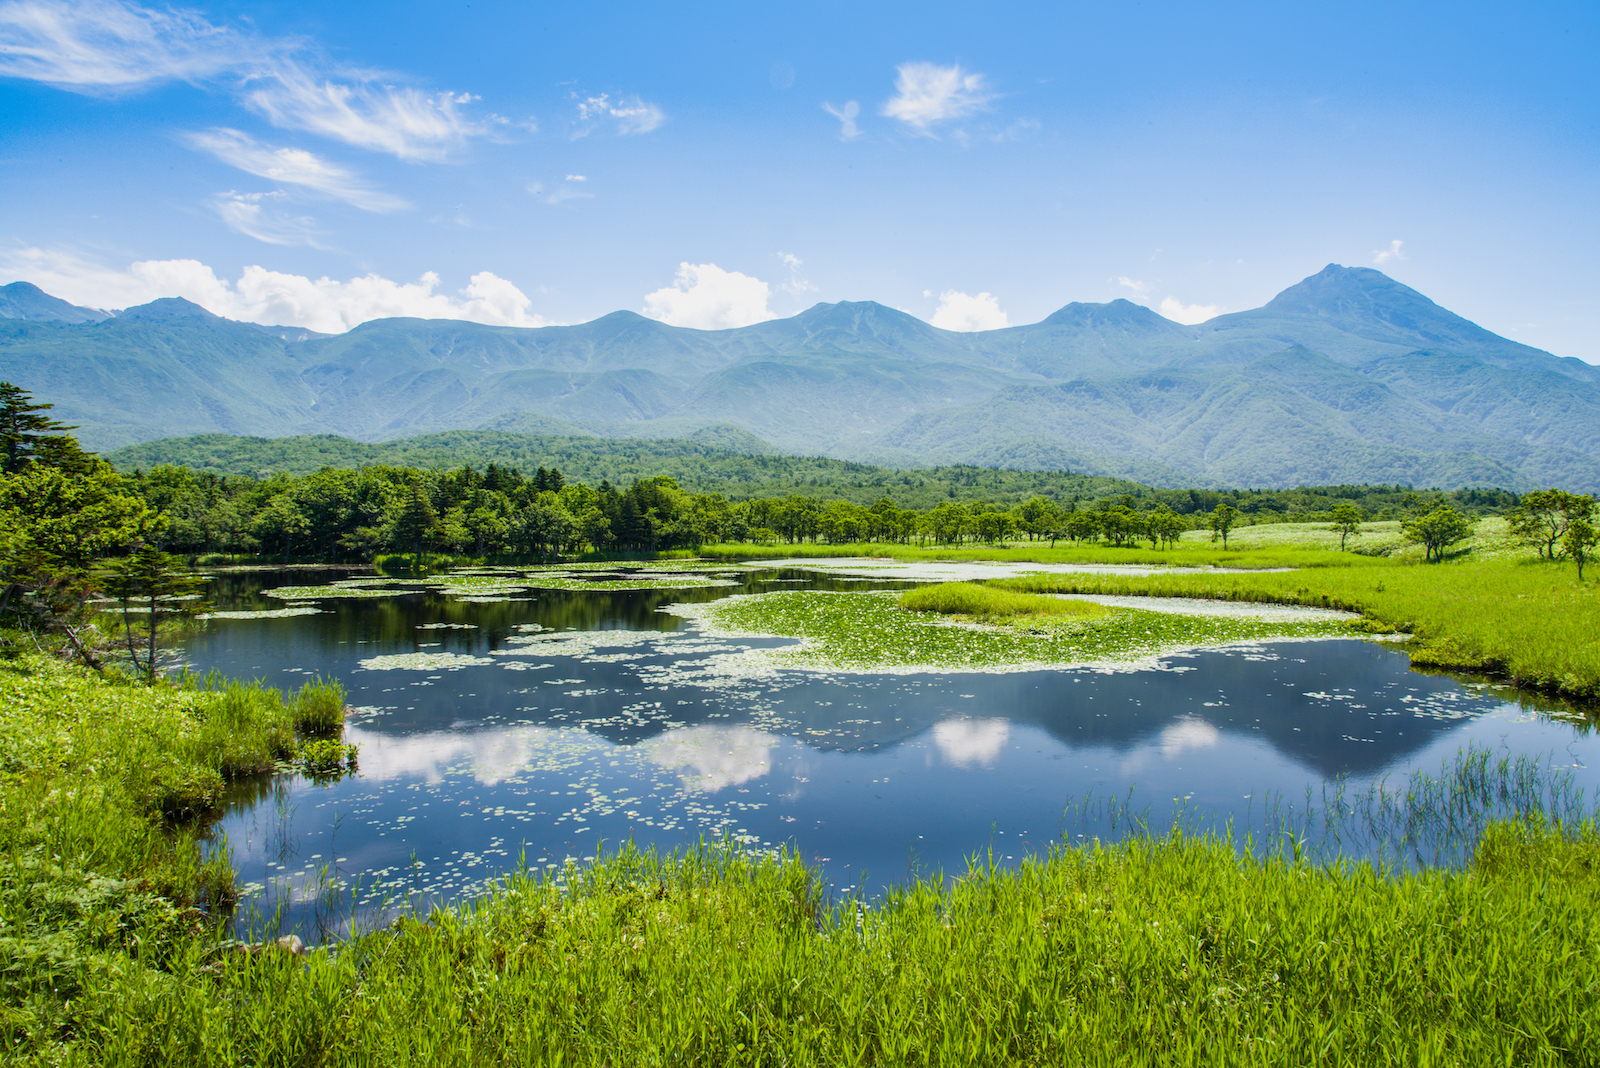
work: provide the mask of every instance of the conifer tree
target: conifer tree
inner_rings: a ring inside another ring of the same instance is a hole
[[[39,413],[52,409],[54,404],[33,402],[31,394],[10,382],[0,381],[0,466],[6,474],[17,474],[42,453],[49,455],[60,453],[60,459],[70,461],[82,455],[75,442],[66,432],[75,429]],[[55,462],[50,466],[69,466],[69,463]]]

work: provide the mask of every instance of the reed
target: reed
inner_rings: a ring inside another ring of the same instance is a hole
[[[1509,558],[1469,559],[1432,565],[1351,556],[1346,566],[1273,573],[1177,573],[1142,576],[1094,574],[1039,574],[994,581],[1001,588],[1034,593],[1083,593],[1192,597],[1283,603],[1340,608],[1362,613],[1381,628],[1414,635],[1413,661],[1421,666],[1475,670],[1503,676],[1520,685],[1593,701],[1600,694],[1600,585],[1578,582],[1571,566],[1537,560]]]
[[[1563,831],[1527,822],[1493,825],[1469,869],[1392,874],[1368,864],[1306,865],[1288,856],[1242,857],[1228,840],[1175,834],[1056,851],[1004,870],[979,857],[956,880],[921,879],[877,903],[826,899],[813,872],[792,854],[756,858],[715,844],[668,858],[629,849],[553,877],[516,873],[485,898],[299,957],[221,953],[196,943],[172,966],[185,981],[152,970],[86,994],[68,1064],[188,1064],[879,1065],[1592,1063],[1600,1031],[1600,997],[1588,966],[1600,944],[1600,903],[1590,870],[1600,857],[1593,825]]]

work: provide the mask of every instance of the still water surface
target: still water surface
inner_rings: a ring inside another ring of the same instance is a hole
[[[710,638],[663,606],[776,589],[868,590],[908,585],[786,569],[748,571],[717,588],[640,591],[524,590],[471,599],[412,587],[395,596],[319,599],[317,615],[216,620],[187,650],[194,667],[293,688],[312,675],[341,679],[355,708],[346,739],[360,744],[360,774],[326,785],[287,775],[239,800],[221,824],[256,910],[314,937],[331,915],[368,920],[388,909],[463,898],[518,864],[550,868],[626,841],[670,851],[724,833],[758,846],[790,845],[825,871],[835,890],[876,892],[917,873],[959,873],[975,853],[1007,863],[1066,839],[1109,832],[1108,813],[1128,804],[1159,831],[1176,815],[1248,830],[1342,776],[1354,786],[1419,769],[1432,772],[1470,743],[1513,754],[1538,754],[1592,788],[1598,742],[1573,723],[1525,710],[1451,678],[1411,673],[1404,654],[1368,641],[1279,642],[1166,656],[1157,667],[984,673],[841,674],[760,668],[748,651],[790,644],[787,640]],[[222,610],[281,609],[262,589],[333,582],[341,572],[258,571],[215,575],[208,596]]]

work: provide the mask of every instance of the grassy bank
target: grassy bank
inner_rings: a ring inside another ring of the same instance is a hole
[[[726,561],[790,559],[823,560],[860,557],[909,561],[947,561],[1073,564],[1116,564],[1150,566],[1252,568],[1345,566],[1348,555],[1327,547],[1270,541],[1250,547],[1231,547],[1186,541],[1168,550],[1093,544],[1075,545],[1042,541],[1014,543],[1003,546],[925,546],[885,543],[762,545],[739,543],[702,546],[698,554],[703,559]]]
[[[200,843],[166,816],[207,811],[235,779],[305,749],[296,732],[335,730],[336,689],[312,686],[290,701],[259,687],[135,686],[30,657],[0,667],[0,1059],[22,1065],[792,1065],[1233,1063],[1593,1063],[1600,1036],[1600,989],[1589,965],[1600,951],[1600,838],[1580,814],[1545,800],[1528,768],[1468,758],[1434,790],[1407,789],[1381,822],[1408,829],[1467,807],[1491,812],[1504,794],[1529,818],[1490,826],[1466,867],[1395,875],[1366,865],[1301,863],[1290,848],[1257,856],[1222,838],[1136,836],[1118,845],[1062,848],[1009,870],[977,865],[956,882],[926,878],[876,904],[828,900],[817,873],[792,856],[760,857],[712,846],[670,859],[629,852],[546,876],[513,875],[486,898],[426,917],[409,917],[307,955],[239,952],[211,922],[233,883],[224,858],[205,862]],[[852,596],[912,619],[890,596]],[[1032,598],[1012,593],[982,603],[1027,605]],[[973,607],[958,591],[940,604]]]
[[[334,738],[343,722],[343,693],[336,684],[310,684],[287,702],[277,691],[239,684],[163,683],[153,686],[99,676],[37,655],[0,663],[0,1051],[40,1047],[78,1032],[84,1000],[146,972],[161,974],[192,949],[233,902],[234,874],[225,855],[210,854],[193,829],[241,781],[289,762],[300,761],[323,773],[349,756]]]
[[[555,881],[516,877],[473,906],[395,925],[302,960],[279,954],[223,957],[203,977],[144,970],[84,994],[84,1029],[69,1064],[545,1065],[1450,1064],[1591,1064],[1600,1040],[1600,994],[1589,964],[1600,950],[1599,842],[1588,826],[1570,837],[1526,825],[1496,824],[1468,870],[1391,877],[1365,866],[1309,867],[1280,859],[1243,859],[1223,840],[1144,839],[1106,848],[1068,849],[1006,871],[977,868],[955,884],[921,881],[877,907],[826,906],[813,874],[794,858],[758,860],[710,848],[673,861],[628,853]],[[202,967],[197,948],[177,968]]]
[[[1333,607],[1361,612],[1382,623],[1413,634],[1421,642],[1411,653],[1418,666],[1470,669],[1502,675],[1519,685],[1594,701],[1600,696],[1600,588],[1593,583],[1578,584],[1572,566],[1506,558],[1466,559],[1436,565],[1394,564],[1375,558],[1351,556],[1345,566],[1280,573],[1161,574],[1146,576],[1090,574],[1029,575],[995,581],[999,587],[1035,593],[1080,593],[1196,597]]]

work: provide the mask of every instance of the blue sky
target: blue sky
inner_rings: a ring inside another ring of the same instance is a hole
[[[26,279],[75,302],[110,308],[180,294],[233,317],[337,331],[381,314],[458,316],[503,323],[581,322],[623,307],[693,327],[740,325],[826,301],[873,299],[956,329],[1034,322],[1071,300],[1135,299],[1182,322],[1255,306],[1329,262],[1375,266],[1490,329],[1545,349],[1600,362],[1595,256],[1600,4],[798,4],[794,5],[223,3],[168,8],[104,0],[0,0],[0,281]]]

